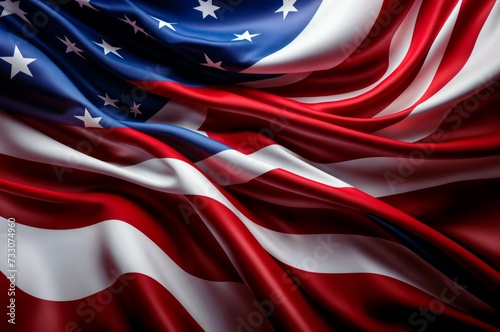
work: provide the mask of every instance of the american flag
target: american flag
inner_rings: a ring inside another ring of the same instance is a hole
[[[500,3],[496,1],[458,0],[198,0],[168,1],[140,0],[0,0],[0,256],[1,331],[353,331],[499,331],[500,209]]]

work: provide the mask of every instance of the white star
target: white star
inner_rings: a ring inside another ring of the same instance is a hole
[[[232,39],[232,41],[237,41],[246,40],[252,42],[252,38],[256,36],[260,35],[260,33],[256,34],[250,34],[248,30],[241,34],[234,34],[237,38]]]
[[[93,118],[87,109],[85,107],[85,112],[83,116],[77,116],[75,115],[74,117],[79,119],[83,121],[86,128],[88,127],[99,128],[103,128],[99,123],[102,118],[103,117],[97,117]]]
[[[178,24],[176,23],[170,23],[162,20],[152,16],[151,17],[159,22],[158,30],[159,29],[160,29],[165,26],[166,26],[171,29],[171,30],[176,31],[174,27],[173,28],[173,24]]]
[[[33,76],[29,68],[28,69],[28,64],[29,64],[36,60],[36,58],[24,58],[16,45],[15,47],[13,56],[9,57],[0,57],[0,59],[1,59],[11,64],[11,79],[15,76],[20,72],[24,73],[32,77],[34,77]]]
[[[136,23],[136,21],[132,21],[125,15],[124,14],[125,19],[118,18],[122,21],[126,23],[132,27],[133,27],[135,35],[138,31],[139,31],[145,34],[146,34],[143,28],[138,27]]]
[[[139,110],[139,106],[140,108],[141,104],[136,104],[134,100],[133,105],[134,106],[130,108],[130,112],[134,114],[134,117],[137,117],[138,114],[142,114],[143,113]]]
[[[193,8],[196,10],[201,11],[203,15],[204,20],[207,16],[211,16],[217,19],[215,12],[217,10],[221,8],[212,4],[212,0],[208,0],[204,1],[202,0],[198,0],[199,4],[199,6]]]
[[[65,40],[62,39],[56,36],[62,43],[66,45],[66,53],[70,53],[73,52],[77,54],[79,56],[85,59],[80,53],[81,52],[83,52],[83,50],[82,50],[77,47],[76,48],[76,44],[71,42],[66,36],[64,36]]]
[[[75,0],[75,2],[77,2],[80,6],[82,9],[84,5],[85,6],[97,11],[100,11],[94,7],[93,6],[90,2],[92,0]]]
[[[121,49],[122,48],[116,47],[114,47],[109,44],[102,39],[101,38],[102,43],[98,43],[94,41],[93,42],[97,45],[103,48],[104,54],[105,55],[109,54],[107,53],[112,53],[119,57],[123,59],[123,58],[117,51]]]
[[[113,106],[113,107],[117,108],[119,107],[115,104],[119,101],[118,100],[110,98],[106,92],[104,97],[99,95],[97,96],[102,99],[104,102],[104,103],[103,107],[109,105]]]
[[[20,9],[20,1],[18,1],[14,2],[10,0],[6,0],[1,3],[0,4],[3,8],[3,10],[0,16],[1,17],[7,16],[13,14],[17,15],[19,17],[25,21],[31,24],[26,17],[27,13]]]
[[[283,6],[276,10],[275,13],[283,12],[283,20],[286,18],[289,12],[298,12],[298,11],[294,6],[296,0],[283,0]]]
[[[221,67],[222,61],[217,62],[215,63],[205,54],[204,54],[206,61],[206,63],[202,63],[200,64],[208,67],[217,68],[215,69],[225,70],[225,69]]]

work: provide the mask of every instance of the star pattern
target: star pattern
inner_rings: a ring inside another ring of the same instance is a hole
[[[1,60],[8,62],[11,66],[11,75],[10,79],[14,78],[18,73],[23,73],[29,76],[33,77],[28,65],[37,59],[35,58],[24,58],[19,49],[17,45],[15,47],[13,56],[7,57],[0,57]]]
[[[102,99],[104,102],[104,103],[103,107],[108,105],[112,106],[116,108],[118,108],[119,107],[115,104],[119,101],[118,100],[110,98],[106,92],[105,91],[105,96],[102,96],[98,95],[98,97]]]
[[[65,47],[65,53],[73,53],[86,60],[90,57],[89,48],[87,42],[91,41],[102,49],[103,53],[98,52],[101,59],[107,56],[113,57],[110,53],[122,59],[128,58],[129,52],[123,52],[129,50],[124,41],[121,43],[109,37],[101,36],[108,39],[99,41],[91,38],[85,40],[79,36],[77,40],[74,34],[61,34],[57,33],[52,38],[57,38]],[[115,19],[129,25],[132,29],[121,26],[121,23],[117,23],[117,29],[121,29],[124,35],[132,38],[140,33],[155,39],[145,31],[151,29],[153,24],[159,29],[166,27],[174,32],[183,27],[178,23],[166,21],[154,16],[149,16],[156,22],[144,20],[139,16],[134,16],[132,11],[123,11],[120,16],[116,15]],[[247,30],[229,30],[217,32],[223,40],[234,42],[243,42],[233,47],[243,47],[248,42],[257,45],[266,39],[258,36],[267,34],[265,29],[257,33],[255,26],[249,25]],[[26,58],[21,54],[21,50],[15,45],[14,55],[0,57],[0,64],[4,61],[11,65],[10,78],[26,75],[33,77],[32,71],[34,67],[29,64],[38,59],[32,58]],[[198,6],[187,5],[186,9],[193,16],[199,18],[197,11],[201,13],[203,20],[210,16],[218,21],[211,22],[220,24],[223,20],[221,7],[213,0],[197,0]],[[12,15],[16,16],[27,22],[30,12],[27,13],[20,8],[26,5],[24,0],[0,0],[0,17]],[[198,56],[204,55],[205,61],[199,65],[225,71],[229,70],[230,60],[218,53],[212,53],[208,50],[198,49]],[[273,14],[282,13],[284,21],[290,12],[299,12],[295,6],[297,0],[281,0],[284,4],[273,13],[278,5],[271,9],[268,14],[276,22],[282,17]],[[102,117],[93,117],[85,107],[85,113],[81,115],[74,115],[87,127],[102,127],[99,123]],[[139,119],[144,116],[143,112],[147,115],[148,103],[138,103],[134,100],[133,104],[128,104],[130,116],[136,118],[139,114]],[[103,102],[102,107],[113,107],[118,110],[122,105],[119,100],[111,98],[105,91],[104,95],[97,95]],[[93,4],[99,5],[96,0],[72,0],[80,6],[75,5],[75,10],[86,7],[95,11],[99,11]],[[63,48],[54,39],[53,42],[56,47],[60,47],[61,54]],[[118,43],[123,47],[114,46],[107,42]],[[207,53],[218,60],[212,60]],[[206,20],[205,24],[210,24],[210,20]],[[38,79],[38,70],[34,74]],[[168,20],[173,20],[169,15]]]
[[[64,36],[64,40],[58,37],[57,37],[65,46],[66,44],[66,52],[64,53],[69,53],[73,52],[77,54],[79,56],[85,59],[83,55],[79,53],[83,52],[84,51],[77,47],[76,48],[76,44],[71,42],[66,36]]]
[[[217,62],[213,62],[207,55],[208,54],[204,54],[206,61],[206,63],[202,63],[200,64],[209,67],[215,68],[221,70],[225,70],[225,69],[221,67],[222,63],[222,61]]]
[[[124,14],[124,19],[118,18],[122,21],[129,25],[134,29],[134,33],[137,34],[138,30],[139,31],[143,33],[146,34],[146,33],[143,28],[138,27],[136,23],[136,21],[132,21],[125,15]]]
[[[283,5],[277,10],[274,12],[277,13],[282,12],[283,14],[283,19],[284,21],[289,13],[290,12],[298,12],[298,11],[294,6],[294,5],[296,2],[296,0],[283,0]]]
[[[176,31],[174,27],[173,26],[174,24],[178,24],[176,23],[170,23],[162,20],[152,16],[150,16],[154,19],[159,22],[158,30],[164,27],[166,27],[165,26],[174,31]]]
[[[100,11],[97,9],[91,4],[90,3],[91,0],[75,0],[75,2],[76,2],[81,6],[79,7],[83,8],[83,6],[90,8],[96,11]]]
[[[132,107],[130,107],[130,113],[134,114],[134,117],[137,117],[138,114],[142,115],[142,113],[139,109],[139,106],[140,108],[141,104],[136,104],[135,100]]]
[[[246,40],[252,42],[252,38],[257,36],[261,34],[260,33],[254,34],[250,34],[248,30],[241,34],[234,34],[237,38],[232,39],[232,41],[239,41]]]
[[[199,6],[193,8],[196,10],[200,11],[203,15],[203,19],[204,19],[208,16],[214,17],[216,20],[217,18],[215,11],[221,8],[212,4],[212,0],[208,0],[204,1],[202,0],[198,0],[199,4]]]
[[[2,2],[0,2],[0,6],[3,7],[2,14],[1,12],[0,17],[8,16],[9,15],[14,14],[22,19],[27,22],[31,24],[27,18],[26,17],[27,13],[20,9],[20,1],[18,1],[14,2],[10,0],[6,0]]]
[[[84,122],[84,126],[87,128],[89,127],[94,128],[103,128],[99,123],[102,118],[103,117],[92,117],[92,116],[87,109],[86,107],[85,110],[85,111],[83,116],[77,116],[75,115],[74,117],[79,119]]]
[[[92,42],[99,46],[103,48],[104,54],[105,55],[107,55],[109,53],[115,54],[117,56],[123,59],[123,58],[117,51],[121,49],[121,48],[112,46],[102,39],[101,38],[102,43],[98,43],[94,41]]]

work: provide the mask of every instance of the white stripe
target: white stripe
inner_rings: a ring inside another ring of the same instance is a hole
[[[381,136],[399,139],[404,139],[405,141],[414,142],[423,138],[435,131],[442,122],[445,115],[449,113],[455,104],[476,93],[485,88],[499,78],[500,74],[500,56],[491,56],[498,52],[497,41],[500,40],[500,26],[498,22],[500,19],[500,2],[496,2],[480,33],[470,56],[465,64],[458,74],[453,77],[441,90],[417,106],[411,113],[409,117],[399,123],[378,132],[377,134]],[[428,116],[423,120],[418,117],[428,112],[433,112],[432,116]],[[474,110],[465,109],[466,113],[472,113]],[[498,85],[493,88],[498,91]]]
[[[175,100],[170,100],[156,113],[152,117],[148,119],[147,123],[154,123],[175,125],[189,129],[195,130],[199,129],[206,119],[207,113],[207,108],[198,106]]]
[[[209,197],[219,202],[235,214],[270,254],[281,259],[284,263],[292,265],[295,258],[290,254],[280,252],[278,247],[286,244],[275,237],[275,233],[251,221],[228,200],[204,175],[191,165],[180,160],[171,158],[151,159],[136,165],[122,167],[101,161],[86,155],[80,154],[79,161],[75,168],[106,174],[152,189],[165,192]],[[8,133],[3,140],[0,140],[0,153],[10,155],[18,158],[47,163],[54,163],[64,165],[66,156],[72,153],[78,153],[58,142],[37,132],[0,111],[0,132]],[[235,261],[223,240],[214,230],[209,220],[205,220],[207,226],[220,242],[234,266],[238,266],[239,262]],[[387,273],[386,276],[397,279],[412,285],[414,281],[401,279],[399,273]],[[432,294],[432,290],[428,289],[426,285],[420,285],[422,291]],[[400,265],[400,269],[407,268]]]
[[[146,275],[157,281],[171,293],[206,331],[223,331],[235,328],[236,318],[240,316],[244,317],[256,309],[251,306],[253,298],[248,288],[241,284],[229,282],[213,282],[195,277],[185,272],[145,235],[131,225],[118,220],[108,220],[91,226],[68,230],[50,230],[31,227],[16,223],[17,263],[17,286],[32,296],[51,301],[68,301],[80,299],[100,291],[112,285],[118,275],[129,273],[138,273]],[[443,288],[443,281],[448,279],[405,247],[387,240],[358,235],[338,234],[287,234],[273,231],[260,227],[259,232],[265,232],[265,236],[260,239],[264,248],[275,257],[290,266],[313,273],[343,274],[348,273],[368,273],[386,276],[399,280],[438,298]],[[461,296],[449,302],[456,307],[468,311],[490,311],[494,310],[461,288]],[[7,275],[6,247],[0,254],[2,272]],[[6,219],[0,218],[0,226],[3,243],[6,238]],[[108,271],[103,255],[109,258],[115,271]]]
[[[416,103],[425,93],[431,84],[440,65],[446,50],[459,14],[462,1],[459,1],[451,14],[443,26],[430,48],[425,60],[416,77],[403,93],[388,106],[374,117],[378,117],[395,113],[406,109]]]
[[[354,187],[374,197],[381,197],[434,187],[450,183],[462,181],[496,178],[500,178],[500,168],[495,165],[500,164],[499,156],[468,159],[428,159],[434,153],[435,145],[429,144],[426,149],[416,150],[410,154],[410,158],[386,157],[373,157],[326,164],[312,162],[279,145],[271,145],[263,148],[247,156],[235,150],[226,150],[195,163],[201,170],[220,185],[234,185],[248,182],[274,169],[282,169],[288,171],[304,178],[337,188]]]
[[[295,97],[290,99],[306,103],[315,103],[335,101],[343,100],[357,97],[372,90],[380,84],[399,67],[407,54],[410,47],[416,22],[422,2],[423,1],[419,0],[415,2],[397,30],[391,42],[389,53],[388,68],[382,77],[374,83],[362,89],[341,94],[310,97]]]
[[[254,298],[247,286],[238,283],[208,281],[191,275],[183,270],[153,242],[136,228],[124,222],[116,220],[110,220],[86,227],[68,230],[50,230],[31,227],[17,223],[16,230],[17,260],[17,286],[32,296],[51,301],[69,301],[81,299],[96,293],[112,285],[118,275],[129,273],[138,273],[146,275],[157,281],[171,293],[200,325],[205,331],[235,331],[238,324],[237,317],[247,317],[249,313],[258,309],[251,304]],[[2,272],[7,275],[7,247],[0,252]],[[5,219],[0,218],[0,226],[2,237],[2,243],[6,242],[7,224]]]
[[[460,181],[494,178],[500,177],[499,161],[500,157],[489,157],[469,159],[439,160],[426,159],[427,154],[432,154],[433,145],[429,145],[428,151],[415,150],[415,154],[409,159],[390,157],[381,157],[365,158],[330,164],[313,163],[280,146],[271,145],[252,154],[248,158],[236,152],[227,152],[218,154],[198,163],[198,166],[212,176],[214,181],[225,185],[246,182],[275,168],[282,168],[305,178],[335,187],[347,187],[351,185],[375,197],[380,197],[422,189]],[[214,198],[229,207],[233,206],[201,173],[185,162],[173,158],[153,159],[132,166],[124,167],[107,163],[76,151],[44,135],[21,123],[4,113],[0,112],[0,132],[8,133],[0,142],[0,153],[23,159],[69,167],[105,174],[156,190],[175,193],[196,194]],[[396,179],[391,186],[391,179]],[[426,174],[423,178],[418,174]],[[226,169],[225,162],[229,163]]]
[[[198,194],[200,186],[211,192],[218,192],[216,188],[200,173],[190,165],[180,160],[173,158],[151,159],[135,165],[125,167],[102,161],[73,149],[35,130],[14,118],[6,113],[0,111],[0,131],[6,134],[0,142],[0,153],[18,158],[47,164],[73,168],[107,175],[153,189],[172,193],[189,194]],[[54,180],[57,174],[54,173]]]
[[[437,298],[441,298],[441,294],[447,277],[432,267],[426,262],[407,248],[391,241],[367,236],[344,234],[287,234],[266,230],[266,238],[261,243],[271,254],[279,260],[298,269],[318,273],[338,274],[353,273],[368,273],[386,276],[401,281],[425,292]],[[487,312],[494,312],[494,309],[461,288],[461,298],[447,302],[458,308],[474,312],[478,309]]]
[[[359,159],[329,164],[314,164],[320,169],[342,179],[358,189],[375,197],[380,197],[409,192],[422,189],[429,188],[460,181],[500,178],[500,156],[478,158],[445,160],[441,159],[431,160],[426,158],[426,151],[415,150],[415,155],[411,154],[411,158],[377,157]],[[430,150],[432,145],[428,145]],[[425,158],[420,159],[421,155]]]
[[[288,45],[274,53],[262,59],[249,68],[242,72],[247,73],[263,73],[267,74],[300,73],[326,69],[334,67],[347,58],[350,54],[364,39],[369,32],[380,11],[383,1],[379,0],[367,1],[363,0],[323,0],[317,11],[303,31]],[[286,20],[283,20],[283,27],[277,25],[277,29],[286,28]],[[350,45],[347,53],[344,45]]]
[[[334,187],[351,187],[347,183],[326,173],[311,165],[289,150],[278,145],[274,144],[263,148],[251,154],[247,155],[235,150],[225,150],[196,163],[197,166],[206,174],[207,174],[219,184],[224,185],[243,183],[247,182],[269,171],[276,169],[282,169],[307,179]]]

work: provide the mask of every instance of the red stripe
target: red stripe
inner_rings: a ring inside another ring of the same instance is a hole
[[[471,0],[464,0],[461,5],[457,20],[443,57],[435,76],[429,88],[417,104],[427,99],[436,93],[443,87],[463,68],[470,56],[476,43],[479,34],[495,3],[494,0],[483,1],[479,7],[477,1]]]
[[[275,172],[275,177],[257,178],[260,180],[250,182],[242,186],[242,193],[272,202],[277,202],[288,197],[284,192],[302,195],[302,199],[307,200],[313,198],[320,203],[319,207],[323,207],[329,204],[369,213],[382,217],[396,224],[433,245],[472,273],[488,287],[494,290],[498,277],[498,272],[470,251],[441,233],[415,219],[398,209],[372,197],[354,189],[350,190],[345,188],[337,189],[292,175],[285,171]]]
[[[284,265],[285,272],[294,280],[295,284],[289,284],[290,289],[307,292],[328,314],[355,331],[415,331],[427,327],[429,331],[441,331],[455,328],[458,331],[497,331],[497,313],[491,313],[475,312],[465,313],[453,307],[453,303],[449,305],[413,287],[394,279],[374,274],[334,274],[312,273],[299,270]],[[455,295],[451,286],[447,283],[442,282],[438,292],[449,299]],[[420,308],[427,310],[431,318],[423,319]]]
[[[189,203],[183,195],[166,194],[106,176],[77,170],[67,174],[62,183],[58,182],[51,166],[17,159],[0,155],[0,169],[4,170],[0,182],[0,215],[13,217],[21,223],[29,226],[47,229],[70,229],[88,226],[105,220],[118,219],[128,223],[138,229],[154,242],[186,272],[206,280],[227,281],[242,281],[216,240],[197,214],[191,212]],[[184,259],[187,251],[191,259]]]
[[[350,196],[346,196],[344,191],[323,185],[295,176],[289,174],[288,172],[283,171],[269,180],[269,188],[277,188],[286,189],[291,192],[299,191],[304,197],[313,197],[318,202],[324,204],[335,204],[341,206],[346,206],[364,212],[368,212],[390,220],[418,236],[424,238],[438,248],[449,255],[453,259],[466,268],[472,270],[476,277],[484,281],[486,285],[492,285],[497,278],[497,273],[490,267],[477,257],[461,246],[440,233],[410,217],[406,214],[369,196],[359,192]],[[241,211],[247,211],[240,203],[228,196]],[[27,192],[28,196],[40,191],[40,189],[31,187]],[[139,141],[143,137],[134,131],[132,137],[137,137]],[[153,144],[150,149],[161,149]],[[251,217],[254,221],[257,218]],[[153,142],[158,145],[158,141]]]
[[[288,233],[303,234],[331,233],[336,234],[358,234],[385,238],[395,240],[388,233],[373,224],[374,223],[362,213],[367,212],[365,204],[360,205],[361,202],[371,198],[355,188],[333,188],[295,175],[277,168],[245,183],[231,185],[224,188],[236,205],[244,201],[245,209],[251,211],[253,215],[258,216],[254,221],[262,226],[276,231]],[[350,220],[343,224],[342,220]]]
[[[347,197],[343,191],[333,189],[330,187],[314,183],[296,176],[290,176],[284,171],[280,175],[270,179],[269,188],[285,188],[292,193],[301,188],[303,196],[315,198],[315,202],[326,204],[331,203],[342,206],[346,206],[364,212],[369,212],[384,218],[390,220],[418,236],[425,239],[447,254],[453,259],[472,271],[477,277],[488,285],[492,285],[497,279],[497,273],[480,259],[458,244],[441,234],[394,208],[368,196],[361,193]],[[480,148],[485,153],[490,154],[500,145],[500,136],[496,134],[488,137],[481,137],[462,141],[437,144],[434,156],[438,158],[457,152],[466,156],[471,154],[481,155]],[[179,153],[158,141],[136,131],[128,129],[114,131],[121,141],[137,144],[153,155],[167,155],[185,160]],[[360,133],[353,134],[350,130],[338,128],[338,132],[343,132],[345,137],[353,140],[349,142],[345,141],[339,142],[342,147],[350,153],[359,156],[360,152],[352,153],[362,146],[361,142],[365,140],[369,141],[372,136]],[[387,147],[372,148],[377,145],[377,140],[373,139],[365,150],[371,150],[374,154],[385,155]],[[410,146],[412,151],[420,146],[419,144],[393,143],[394,150],[399,150],[404,147],[407,151]],[[312,151],[316,154],[320,155],[326,144],[314,144],[299,142],[308,148],[318,147],[321,151]],[[40,188],[29,187],[29,191],[23,188],[27,195],[33,195],[40,191]],[[246,211],[240,203],[232,200],[242,211]],[[304,119],[304,126],[297,126],[297,130],[306,126],[309,121]],[[332,132],[328,132],[328,137],[332,140]],[[339,152],[334,150],[329,154],[335,154]],[[284,131],[288,131],[288,126]],[[379,141],[389,141],[380,139]]]
[[[331,102],[322,104],[317,106],[318,110],[325,111],[335,114],[354,117],[360,116],[365,117],[374,116],[387,106],[410,85],[420,70],[429,51],[436,37],[441,30],[444,24],[456,5],[456,1],[450,1],[435,3],[429,3],[424,1],[420,8],[414,30],[412,41],[405,57],[397,69],[378,85],[369,91],[357,97],[337,102]]]
[[[59,142],[77,151],[91,156],[102,161],[112,163],[116,165],[125,166],[136,164],[153,158],[172,157],[183,160],[187,160],[172,148],[150,136],[129,128],[88,128],[56,124],[36,119],[26,116],[14,114],[16,118],[30,127]],[[68,166],[75,166],[70,163],[78,158],[69,156]]]
[[[353,52],[343,63],[331,69],[315,72],[299,82],[282,87],[262,89],[266,92],[277,95],[291,97],[298,97],[319,96],[340,94],[361,89],[374,83],[383,76],[388,67],[389,49],[394,35],[406,16],[413,3],[412,1],[399,1],[385,0],[373,25],[365,39],[361,41],[360,45],[354,49],[352,45],[343,45],[345,52]],[[354,31],[360,35],[368,29],[364,26]]]
[[[457,153],[463,148],[461,155],[465,157],[472,156],[477,152],[486,149],[493,155],[497,155],[500,145],[500,136],[495,125],[499,118],[496,111],[500,96],[500,77],[493,77],[491,81],[485,81],[484,85],[478,86],[470,97],[461,96],[459,100],[451,100],[427,112],[422,112],[389,128],[385,133],[414,132],[423,127],[423,134],[431,130],[430,134],[413,144],[417,147],[423,142],[438,143],[437,147],[453,147]],[[436,129],[428,128],[428,123],[436,123]],[[472,150],[471,144],[477,144],[476,152]]]
[[[498,234],[500,234],[500,225],[498,221],[498,207],[500,203],[500,193],[498,189],[500,185],[500,179],[487,179],[454,183],[432,188],[380,198],[381,200],[401,210],[424,223],[432,227],[441,233],[453,239],[476,254],[497,269],[500,269],[500,252],[498,248]],[[474,196],[470,193],[480,193]]]
[[[156,281],[145,275],[134,273],[120,275],[113,275],[114,284],[101,291],[78,300],[61,302],[44,300],[31,296],[18,287],[15,288],[15,296],[9,297],[15,299],[15,326],[7,322],[8,316],[4,313],[0,322],[0,331],[31,331],[35,332],[58,331],[124,331],[203,331],[198,324],[172,294]],[[2,292],[2,306],[4,312],[8,311],[5,304],[10,301],[7,297],[10,281],[4,277],[0,277],[0,287],[6,292]]]
[[[196,196],[189,196],[194,205],[205,206],[197,210],[223,242],[226,249],[233,257],[232,263],[237,268],[245,282],[259,301],[266,299],[275,291],[282,295],[284,302],[280,309],[269,319],[274,325],[281,326],[281,330],[319,331],[328,330],[328,324],[308,303],[307,299],[301,294],[294,292],[287,288],[282,279],[282,270],[257,241],[242,222],[230,211],[223,205],[208,198]]]
[[[498,123],[500,123],[500,112],[498,112],[498,106],[500,103],[500,81],[492,82],[484,82],[488,85],[479,87],[472,96],[468,97],[453,105],[445,105],[449,111],[443,120],[441,124],[436,130],[421,141],[433,141],[433,138],[438,134],[450,142],[472,140],[484,137],[494,137],[499,136],[498,129]],[[492,147],[493,152],[497,155],[500,148],[500,144]]]
[[[357,131],[349,128],[354,126],[360,129],[370,131],[376,127],[392,125],[398,116],[404,118],[405,114],[375,119],[358,119],[352,121],[347,118],[334,124],[330,121],[324,121],[323,115],[309,111],[309,115],[303,115],[295,109],[283,109],[267,103],[248,98],[257,92],[242,88],[227,88],[227,92],[214,88],[190,88],[168,82],[156,82],[155,93],[167,95],[182,99],[194,98],[210,107],[207,120],[200,130],[209,131],[209,136],[236,149],[240,149],[248,153],[271,143],[264,136],[271,137],[273,141],[314,162],[328,163],[360,158],[370,157],[407,155],[417,149],[425,149],[427,143],[407,143],[368,134],[362,131]],[[437,145],[433,156],[437,158],[490,155],[496,150],[500,142],[499,134],[491,134],[465,140],[447,141]],[[248,134],[230,134],[235,131],[248,132]],[[219,110],[213,109],[219,104]]]

